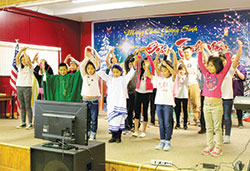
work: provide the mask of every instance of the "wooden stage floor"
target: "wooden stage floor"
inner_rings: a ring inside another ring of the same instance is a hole
[[[223,155],[218,157],[204,156],[201,155],[201,150],[205,147],[206,141],[206,134],[198,134],[199,127],[190,125],[189,126],[188,130],[178,129],[180,130],[174,130],[172,140],[172,149],[168,152],[155,150],[155,146],[159,143],[159,127],[147,127],[147,136],[144,138],[135,138],[131,136],[131,134],[122,136],[122,141],[120,144],[116,143],[108,144],[111,135],[108,134],[107,121],[105,117],[107,113],[101,112],[99,116],[97,139],[98,141],[102,141],[106,143],[106,161],[115,161],[139,166],[145,162],[145,166],[150,166],[147,162],[154,159],[159,160],[166,160],[171,161],[180,168],[188,168],[193,167],[197,164],[205,163],[218,164],[221,162],[232,162],[243,149],[250,138],[250,123],[244,122],[244,129],[240,129],[236,127],[236,120],[234,117],[231,139],[231,143],[223,145]],[[20,124],[20,119],[6,119],[0,118],[0,144],[6,144],[28,148],[33,145],[41,143],[46,141],[34,138],[34,130],[16,129],[16,125]],[[245,152],[239,157],[237,161],[240,160],[246,165],[248,165],[250,158],[250,143]],[[221,166],[224,166],[219,170],[224,170],[226,171],[230,170],[231,164]],[[157,167],[161,169],[171,170],[175,167]],[[198,170],[203,170],[199,164]]]

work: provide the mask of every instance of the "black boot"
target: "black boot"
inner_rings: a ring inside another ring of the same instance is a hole
[[[184,130],[187,130],[188,129],[187,124],[183,124],[185,125],[183,126]]]
[[[111,143],[116,142],[116,135],[117,133],[116,132],[112,132],[112,138],[107,142]]]
[[[116,143],[120,143],[121,141],[121,137],[122,131],[120,129],[117,133]]]

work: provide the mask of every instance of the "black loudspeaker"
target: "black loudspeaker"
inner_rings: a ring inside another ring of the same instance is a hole
[[[234,106],[236,109],[243,110],[250,110],[250,97],[238,96],[236,96],[234,100]]]
[[[44,147],[43,144],[36,145],[31,147],[30,151],[31,161],[31,171],[105,171],[105,143],[101,142],[91,142],[91,140],[87,146],[79,145],[75,145],[78,149],[65,150],[54,148],[48,147]]]

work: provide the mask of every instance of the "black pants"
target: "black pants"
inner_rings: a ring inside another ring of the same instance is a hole
[[[201,130],[206,130],[206,126],[205,121],[203,108],[204,106],[204,96],[201,96],[201,114],[200,118]]]
[[[125,129],[128,130],[132,129],[133,127],[133,112],[135,112],[135,106],[136,94],[135,92],[133,93],[128,93],[129,97],[127,100],[127,106],[128,116],[125,121]]]
[[[155,117],[156,107],[155,103],[156,89],[153,89],[153,93],[150,93],[149,97],[150,107],[151,122],[153,124],[155,124]]]
[[[143,121],[146,122],[148,121],[148,112],[149,98],[149,94],[151,93],[140,93],[136,92],[136,104],[135,117],[136,119],[140,119],[141,111],[141,104],[143,104]]]
[[[243,126],[242,118],[243,116],[242,110],[238,110],[237,108],[236,112],[238,120],[238,126]]]
[[[188,112],[187,109],[188,99],[186,98],[180,99],[182,98],[175,98],[175,105],[176,103],[175,109],[176,117],[177,125],[180,125],[180,117],[181,109],[181,105],[183,106],[184,118],[184,125],[187,125],[188,116]]]

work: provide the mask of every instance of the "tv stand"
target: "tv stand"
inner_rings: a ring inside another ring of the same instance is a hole
[[[70,144],[70,145],[78,147],[78,150],[75,150],[75,148],[69,150],[65,150],[61,148],[58,148],[58,144],[53,147],[53,144],[57,144],[50,142],[45,142],[41,144],[35,145],[30,147],[30,153],[31,171],[41,171],[45,170],[46,171],[50,170],[77,171],[105,171],[105,143],[96,141],[90,141],[87,146],[80,145],[76,144]]]

